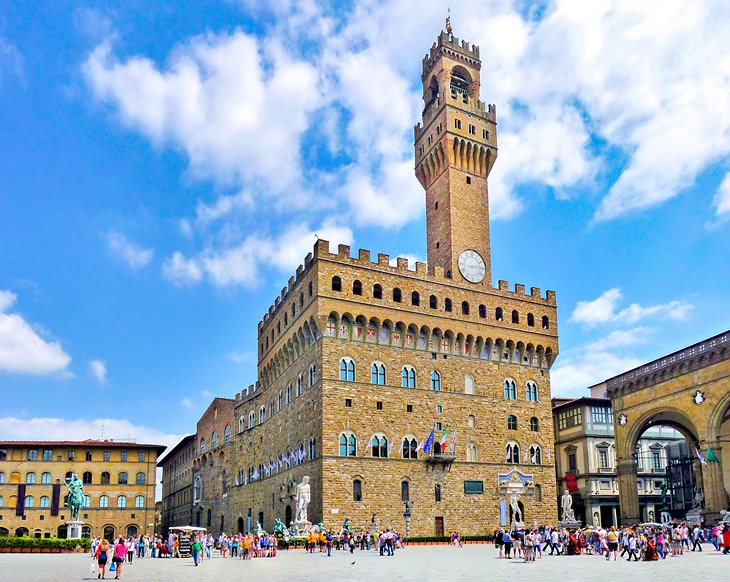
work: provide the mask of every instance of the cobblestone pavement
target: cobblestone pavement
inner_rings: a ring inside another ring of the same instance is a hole
[[[458,548],[447,546],[417,546],[398,551],[394,557],[380,557],[374,551],[360,552],[333,551],[333,556],[328,559],[325,554],[308,555],[302,550],[282,551],[275,559],[256,559],[244,561],[216,557],[196,568],[191,559],[157,559],[145,558],[123,568],[122,579],[128,581],[172,581],[176,582],[241,579],[268,581],[345,580],[396,580],[431,581],[470,580],[489,581],[528,577],[535,580],[557,580],[561,582],[633,579],[727,579],[730,556],[723,556],[708,544],[702,553],[688,553],[681,557],[654,562],[628,563],[624,560],[608,562],[596,556],[546,556],[529,565],[517,560],[497,559],[494,547],[490,545],[476,544]],[[16,582],[33,581],[65,581],[97,580],[89,571],[90,557],[77,554],[0,554],[0,581]],[[114,579],[114,573],[107,573],[106,579]]]

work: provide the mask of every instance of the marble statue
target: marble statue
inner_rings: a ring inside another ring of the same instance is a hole
[[[513,492],[510,498],[510,505],[512,509],[512,517],[513,523],[522,523],[522,512],[519,506],[519,495],[517,492]]]
[[[275,518],[274,529],[274,535],[278,537],[283,536],[286,528],[283,522],[277,518],[276,520]]]
[[[563,515],[563,521],[575,521],[575,516],[574,512],[572,508],[572,497],[569,491],[566,489],[563,494],[561,500],[562,509]]]
[[[79,519],[80,511],[84,502],[83,487],[83,483],[76,473],[72,473],[71,477],[65,479],[64,483],[67,487],[69,491],[64,500],[64,507],[68,507],[70,509],[71,521],[78,521]]]
[[[307,512],[307,507],[311,499],[311,495],[309,481],[309,476],[304,476],[301,483],[298,484],[296,488],[296,512],[295,523],[303,523],[308,521]]]
[[[694,490],[694,496],[691,507],[690,511],[703,509],[702,507],[704,500],[704,495],[701,487],[696,486]]]

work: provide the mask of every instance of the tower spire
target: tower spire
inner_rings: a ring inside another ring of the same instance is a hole
[[[447,15],[445,23],[446,27],[446,32],[450,34],[452,33],[452,30],[450,14],[450,5],[447,10]]]

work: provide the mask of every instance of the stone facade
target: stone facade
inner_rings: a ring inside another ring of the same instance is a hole
[[[231,531],[232,497],[228,492],[234,481],[231,474],[233,439],[233,399],[215,397],[198,422],[195,437],[194,456],[192,463],[192,476],[193,494],[192,499],[193,525],[204,527],[215,534]]]
[[[690,451],[699,450],[706,454],[710,449],[720,462],[695,463],[695,473],[698,484],[704,490],[704,510],[707,522],[719,518],[721,510],[728,509],[730,490],[730,447],[725,445],[730,438],[730,330],[604,381],[607,394],[611,400],[615,420],[617,465],[621,502],[621,518],[623,523],[634,523],[640,519],[636,460],[633,455],[636,443],[649,425],[661,424],[675,427],[687,440]]]
[[[87,440],[83,441],[0,441],[0,535],[28,535],[36,537],[66,537],[66,521],[70,520],[69,509],[62,507],[67,490],[63,480],[73,472],[84,480],[84,493],[88,498],[88,506],[82,508],[79,519],[84,523],[83,532],[84,537],[101,536],[111,539],[116,535],[153,534],[155,512],[156,461],[166,447],[159,445],[109,441]],[[53,511],[54,488],[58,493],[58,512]],[[25,508],[18,507],[19,494],[24,494]]]
[[[162,470],[162,485],[163,495],[160,507],[160,519],[159,532],[166,536],[171,526],[192,525],[193,481],[193,460],[196,456],[196,435],[187,435],[180,442],[161,459],[158,465]]]
[[[338,528],[348,516],[356,527],[366,527],[375,519],[380,526],[404,530],[403,511],[406,497],[412,507],[411,536],[458,529],[464,533],[483,533],[499,525],[505,495],[498,490],[498,477],[515,469],[532,477],[535,495],[524,500],[526,522],[556,522],[555,469],[549,455],[553,441],[549,370],[558,352],[556,294],[501,282],[492,288],[489,249],[487,177],[496,156],[495,108],[479,102],[479,49],[459,41],[448,32],[442,33],[424,61],[424,119],[416,129],[416,174],[426,190],[429,267],[400,258],[391,266],[389,256],[360,250],[355,258],[344,244],[332,253],[327,242],[320,239],[259,324],[258,383],[236,397],[234,408],[235,441],[233,515],[241,532],[260,523],[270,530],[275,517],[290,522],[295,510],[295,486],[305,474],[311,478],[310,521]],[[403,441],[422,443],[433,429],[437,442],[448,428],[443,450],[404,454]],[[459,255],[465,250],[477,251],[484,264],[469,271],[460,270]],[[436,98],[430,91],[432,74],[436,79]]]

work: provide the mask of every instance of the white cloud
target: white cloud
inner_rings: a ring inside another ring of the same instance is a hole
[[[107,370],[105,362],[95,359],[89,361],[89,369],[91,373],[101,385],[105,385],[107,382]]]
[[[685,320],[695,306],[678,300],[674,300],[667,303],[649,306],[642,306],[636,303],[631,304],[627,307],[619,310],[618,307],[623,297],[619,288],[614,288],[608,290],[596,299],[589,301],[582,301],[578,302],[571,316],[571,320],[590,327],[608,323],[618,323],[626,325],[630,325],[648,317],[656,315],[663,315],[674,320]]]
[[[229,353],[229,359],[235,363],[243,363],[248,362],[252,360],[253,354],[249,351],[233,351]]]
[[[722,219],[730,218],[730,173],[725,175],[725,176],[717,190],[713,201],[716,211],[717,216]]]
[[[185,397],[181,399],[180,404],[184,407],[188,409],[192,409],[193,408],[193,404],[192,400],[188,397]]]
[[[186,257],[177,251],[163,264],[163,272],[166,277],[179,284],[200,282],[205,276],[213,285],[220,287],[241,286],[255,286],[260,283],[260,272],[262,267],[270,266],[281,272],[291,272],[302,262],[303,258],[312,248],[316,239],[314,232],[302,224],[291,228],[275,238],[258,235],[249,235],[242,242],[228,246],[207,248],[193,257]],[[330,241],[331,245],[350,244],[352,240],[352,231],[348,228],[324,224],[315,232],[319,238]]]
[[[71,359],[63,349],[60,343],[44,339],[41,332],[36,330],[20,315],[16,313],[6,313],[14,304],[17,298],[15,294],[9,291],[0,290],[0,371],[27,374],[43,375],[62,372],[66,371]]]
[[[141,132],[158,145],[169,145],[185,152],[193,171],[204,177],[210,177],[224,184],[240,184],[246,181],[263,180],[267,185],[261,192],[279,193],[297,184],[301,173],[299,151],[301,137],[308,127],[308,115],[321,103],[316,70],[307,62],[291,57],[275,40],[260,46],[255,38],[240,31],[229,34],[199,36],[175,49],[164,69],[141,55],[121,62],[113,56],[110,40],[98,45],[84,64],[84,74],[97,99],[114,106],[125,124]]]
[[[606,336],[597,340],[590,342],[588,350],[600,352],[609,349],[623,348],[623,347],[639,345],[647,342],[649,336],[653,330],[645,327],[637,327],[632,329],[622,330],[617,330],[613,331]]]
[[[1,36],[0,37],[0,86],[3,84],[5,72],[11,72],[20,82],[25,87],[24,62],[23,57],[16,47]]]
[[[143,248],[129,240],[119,232],[113,231],[107,234],[107,242],[111,251],[113,252],[115,256],[124,262],[133,269],[139,269],[147,265],[152,260],[155,250]]]
[[[561,357],[551,371],[551,391],[554,396],[576,396],[590,386],[640,365],[642,360],[629,356],[620,356],[606,351],[594,350],[589,349],[571,358]]]

